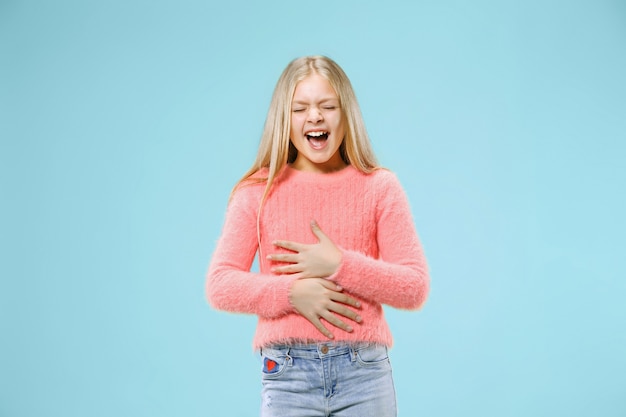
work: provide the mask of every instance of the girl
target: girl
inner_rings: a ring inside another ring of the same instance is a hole
[[[207,298],[214,308],[234,312],[257,314],[258,322],[253,344],[263,358],[261,417],[335,416],[382,417],[396,415],[396,401],[387,349],[393,341],[383,314],[382,304],[405,309],[416,309],[422,305],[428,293],[429,280],[425,258],[414,228],[407,199],[395,175],[377,165],[351,84],[342,69],[328,57],[314,56],[296,59],[289,64],[278,81],[271,102],[256,161],[235,187],[231,195],[222,234],[209,267],[207,282]],[[249,272],[256,252],[259,256],[259,273]]]

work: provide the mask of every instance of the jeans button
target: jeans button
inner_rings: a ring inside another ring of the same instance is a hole
[[[322,346],[321,346],[320,350],[322,354],[327,354],[329,350],[328,347],[329,346],[324,345]]]

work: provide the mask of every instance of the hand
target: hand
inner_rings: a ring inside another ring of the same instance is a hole
[[[342,288],[333,282],[322,278],[308,278],[294,281],[289,295],[289,299],[293,307],[304,317],[308,320],[323,334],[331,340],[335,337],[324,325],[321,320],[322,318],[327,322],[338,328],[352,333],[353,328],[337,317],[334,313],[352,320],[359,324],[363,319],[354,311],[348,308],[346,304],[360,309],[360,302],[353,298],[341,292]]]
[[[289,264],[272,268],[272,272],[283,274],[295,274],[297,279],[327,277],[335,273],[341,262],[342,253],[326,235],[322,231],[316,221],[311,221],[311,229],[320,242],[313,244],[304,244],[288,241],[274,241],[273,245],[289,250],[294,253],[280,254],[271,254],[266,257],[270,260]]]

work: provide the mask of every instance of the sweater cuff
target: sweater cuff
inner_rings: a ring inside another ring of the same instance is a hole
[[[291,303],[290,298],[290,294],[292,285],[295,280],[294,278],[289,278],[280,280],[280,284],[275,286],[274,289],[272,304],[267,307],[276,312],[281,312],[283,313],[278,315],[294,312],[296,311]]]
[[[335,273],[326,278],[341,286],[346,290],[355,293],[360,293],[359,287],[363,285],[363,273],[367,273],[363,269],[364,260],[368,260],[368,257],[360,252],[347,250],[340,248],[342,252],[342,259],[340,264]]]

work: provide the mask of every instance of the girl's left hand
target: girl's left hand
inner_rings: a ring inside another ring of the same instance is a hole
[[[277,266],[272,269],[273,272],[283,274],[295,274],[297,279],[308,278],[325,278],[335,273],[341,262],[342,253],[326,235],[324,234],[315,220],[311,221],[311,230],[320,241],[315,244],[304,244],[288,241],[274,241],[273,245],[289,250],[294,253],[282,254],[271,254],[267,256],[268,260],[287,263],[289,265]]]

